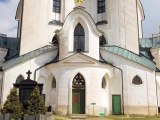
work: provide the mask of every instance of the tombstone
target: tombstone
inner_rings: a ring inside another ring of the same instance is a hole
[[[4,115],[2,114],[0,114],[0,120],[4,120]]]
[[[38,84],[37,82],[30,79],[31,72],[29,71],[27,72],[28,76],[26,80],[23,80],[18,83],[14,84],[14,88],[15,87],[19,89],[19,93],[20,101],[23,105],[23,108],[26,109],[27,109],[28,103],[28,101],[32,92],[36,86],[38,86],[40,90],[40,93],[42,96],[43,84]]]
[[[23,120],[28,120],[28,114],[24,114],[23,116]]]
[[[36,120],[36,116],[34,115],[29,115],[28,118],[28,120]]]
[[[3,120],[10,120],[10,114],[5,114],[4,117],[5,119]]]

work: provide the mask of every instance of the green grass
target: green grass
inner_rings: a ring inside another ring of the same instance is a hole
[[[132,115],[128,116],[124,115],[120,115],[118,116],[114,116],[100,117],[88,116],[88,118],[84,120],[160,120],[160,116],[144,116]],[[71,120],[69,117],[65,116],[61,116],[55,115],[54,118],[54,120]],[[75,118],[74,120],[76,120]]]

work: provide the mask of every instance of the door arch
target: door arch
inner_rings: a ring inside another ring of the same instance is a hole
[[[72,114],[85,114],[85,81],[83,76],[79,73],[74,77],[72,84]]]

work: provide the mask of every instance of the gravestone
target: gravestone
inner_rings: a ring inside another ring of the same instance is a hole
[[[10,114],[5,114],[4,117],[5,119],[3,120],[10,120]]]
[[[2,114],[0,114],[0,120],[4,120],[4,115]]]
[[[32,92],[36,86],[38,86],[40,90],[40,93],[42,96],[43,84],[39,84],[35,81],[30,79],[31,72],[30,69],[27,73],[28,76],[26,80],[23,80],[18,83],[14,84],[14,88],[15,87],[19,89],[19,93],[20,101],[22,104],[24,109],[27,109],[29,99]]]

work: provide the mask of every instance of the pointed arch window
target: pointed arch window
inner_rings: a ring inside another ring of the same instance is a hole
[[[59,44],[58,37],[56,34],[52,39],[52,44],[56,46],[60,45]]]
[[[53,75],[52,84],[52,88],[56,88],[56,80],[54,76]]]
[[[99,39],[99,41],[100,45],[104,45],[108,44],[108,42],[104,36],[103,34]]]
[[[141,78],[137,75],[133,78],[132,83],[132,84],[136,85],[140,85],[144,83],[142,82]]]
[[[105,11],[105,0],[98,0],[98,1],[97,5],[98,3],[97,8],[98,12],[97,10],[98,14],[100,13],[104,13]]]
[[[101,85],[104,90],[106,87],[106,82],[105,77],[103,77],[102,82],[101,84],[103,85]]]
[[[73,88],[85,88],[85,81],[83,76],[79,73],[74,77],[72,85]]]
[[[85,50],[85,34],[84,29],[80,23],[79,22],[75,28],[74,33],[74,51],[79,51],[84,52]]]
[[[57,13],[61,13],[61,0],[53,0],[53,12]]]

